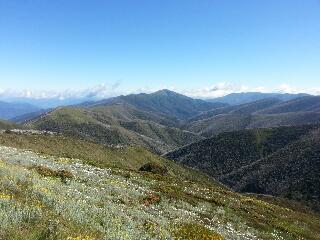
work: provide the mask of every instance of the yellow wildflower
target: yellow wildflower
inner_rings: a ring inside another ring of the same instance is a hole
[[[92,237],[88,236],[79,236],[75,237],[68,237],[67,240],[94,240]]]
[[[11,195],[6,194],[2,193],[0,193],[0,199],[5,200],[10,200],[11,199]]]

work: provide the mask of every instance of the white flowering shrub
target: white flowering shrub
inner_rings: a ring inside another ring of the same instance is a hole
[[[233,193],[220,187],[215,189],[197,183],[186,181],[179,182],[169,177],[159,176],[155,177],[149,173],[109,168],[103,169],[84,164],[81,160],[42,155],[9,147],[0,146],[0,239],[82,239],[86,240],[95,239],[182,239],[186,238],[195,239],[259,239],[265,236],[256,229],[247,224],[244,216],[239,215],[233,209],[241,203],[242,198],[239,194]],[[272,231],[269,236],[281,236],[282,232]],[[68,173],[69,178],[61,178],[57,173]],[[225,197],[228,192],[228,198]]]

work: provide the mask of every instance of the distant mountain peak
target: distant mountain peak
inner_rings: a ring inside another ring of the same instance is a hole
[[[150,94],[159,95],[167,96],[171,95],[172,97],[172,95],[179,96],[187,97],[179,93],[166,89],[161,89],[163,90],[159,90],[153,93]]]

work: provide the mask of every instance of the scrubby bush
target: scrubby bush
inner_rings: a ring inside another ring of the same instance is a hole
[[[142,203],[146,206],[150,206],[150,205],[159,203],[161,201],[161,197],[159,195],[155,194],[151,194],[147,196],[142,199]]]
[[[174,233],[175,235],[175,239],[179,239],[180,240],[184,239],[195,240],[223,240],[223,237],[217,233],[208,229],[203,226],[196,223],[184,223],[186,224],[182,224],[177,227]]]
[[[55,177],[59,178],[63,181],[67,180],[65,179],[69,179],[73,178],[73,174],[69,171],[63,169],[61,170],[54,170],[44,166],[39,166],[39,165],[37,166],[33,166],[29,169],[33,169],[35,170],[41,175],[45,177]]]
[[[144,171],[156,174],[164,175],[167,174],[168,170],[167,168],[156,163],[148,163],[140,167],[139,171]]]

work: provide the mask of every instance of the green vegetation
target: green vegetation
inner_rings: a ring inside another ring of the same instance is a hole
[[[292,113],[272,114],[222,114],[206,119],[192,122],[185,125],[185,129],[192,132],[197,133],[205,137],[210,137],[219,133],[237,131],[247,129],[266,128],[282,126],[298,126],[310,124],[316,124],[320,123],[320,113],[310,112],[296,112]]]
[[[149,94],[133,94],[125,96],[121,96],[113,100],[113,102],[124,102],[144,111],[151,112],[159,114],[159,113],[175,117],[182,120],[192,117],[205,111],[220,107],[226,106],[228,104],[216,103],[212,103],[197,99],[193,99],[189,97],[167,90],[162,90]]]
[[[84,108],[60,108],[27,124],[29,126],[41,130],[47,130],[64,134],[70,136],[88,140],[103,144],[112,145],[118,144],[125,145],[130,145],[143,146],[157,153],[162,153],[170,150],[176,147],[185,145],[194,141],[202,139],[202,138],[190,132],[184,131],[177,128],[165,126],[153,121],[156,117],[140,111],[126,105],[121,104],[102,107],[96,107],[88,109]],[[158,120],[164,122],[162,115]]]
[[[197,171],[183,167],[180,165],[152,153],[141,147],[109,147],[86,141],[61,135],[46,135],[18,134],[14,133],[8,134],[4,133],[0,135],[0,145],[22,149],[29,149],[36,153],[59,157],[63,159],[73,158],[80,159],[85,163],[97,167],[104,168],[123,169],[137,171],[143,166],[150,164],[157,166],[165,167],[169,175],[179,178],[186,178],[192,181],[196,179],[205,182],[209,182],[212,180]]]
[[[41,175],[45,177],[54,177],[59,178],[63,181],[66,181],[66,179],[70,179],[73,178],[73,174],[69,171],[65,170],[54,170],[43,166],[39,166],[35,165],[36,166],[32,166],[28,169],[33,169]]]
[[[320,121],[317,99],[312,97],[294,100],[284,103],[276,99],[267,99],[235,106],[197,100],[166,90],[154,93],[124,96],[73,107],[59,108],[32,119],[23,126],[57,133],[34,131],[9,131],[20,126],[6,122],[0,122],[0,140],[0,239],[53,239],[82,240],[115,239],[272,239],[320,239],[320,215],[303,205],[307,205],[316,210],[320,210],[320,161],[320,127],[316,125],[255,129],[261,127],[308,124]],[[164,153],[173,149],[177,149],[166,154],[172,161],[155,154]],[[215,178],[238,192],[233,191],[211,178]],[[250,128],[254,130],[233,131]]]
[[[320,136],[319,131],[319,126],[307,125],[309,126],[285,127],[266,129],[243,130],[243,131],[222,133],[211,138],[194,143],[176,150],[167,154],[166,156],[180,163],[199,169],[229,186],[238,191],[265,194],[270,194],[300,201],[305,203],[319,211],[320,193],[317,186],[319,186],[320,149],[319,140]]]
[[[221,133],[246,129],[265,128],[281,126],[294,126],[320,123],[319,98],[310,96],[296,99],[282,103],[279,99],[265,99],[257,101],[234,106],[229,106],[212,110],[201,114],[190,119],[184,126],[184,128],[192,132],[200,134],[205,137],[209,137]]]
[[[15,129],[19,129],[23,128],[23,126],[7,121],[3,120],[0,120],[0,130],[6,130]]]
[[[139,169],[139,171],[143,171],[150,172],[156,174],[164,175],[167,174],[168,171],[166,167],[164,166],[162,166],[156,163],[149,163],[142,165]]]
[[[319,112],[320,110],[320,103],[319,105],[320,97],[318,96],[307,96],[303,97],[280,103],[267,109],[261,111],[262,113],[267,114],[276,114],[281,113],[298,112],[304,111],[313,112]]]
[[[9,134],[1,134],[0,161],[0,239],[83,239],[87,240],[100,239],[244,239],[319,239],[320,216],[307,209],[300,209],[276,199],[261,199],[232,192],[199,172],[188,169],[139,148],[140,149],[125,148],[112,150],[96,144],[61,136]],[[168,173],[163,175],[151,172],[137,171],[138,167],[153,161],[161,166],[166,166]],[[146,157],[150,159],[138,161],[134,159],[134,155]],[[90,160],[74,158],[70,156],[85,156],[87,153]],[[111,166],[119,160],[117,167]],[[64,155],[68,150],[69,158]],[[119,156],[111,161],[112,156]],[[104,155],[106,161],[101,161]],[[114,150],[117,154],[111,155]],[[4,145],[17,147],[4,147]],[[63,151],[56,150],[61,147]]]
[[[198,240],[223,240],[222,236],[196,223],[188,223],[184,224],[180,225],[182,226],[178,226],[174,233],[175,238],[183,240],[183,239]]]

